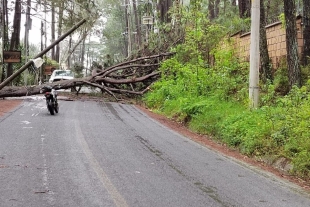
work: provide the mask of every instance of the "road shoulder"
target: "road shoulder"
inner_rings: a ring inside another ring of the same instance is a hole
[[[0,99],[0,117],[4,116],[5,115],[13,110],[22,103],[22,100],[16,99]]]

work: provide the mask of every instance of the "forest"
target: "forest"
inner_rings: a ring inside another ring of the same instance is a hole
[[[5,51],[22,51],[20,63],[1,63],[1,83],[51,44],[51,49],[41,56],[44,61],[43,67],[37,68],[32,65],[0,91],[0,97],[19,96],[28,92],[30,87],[33,95],[39,92],[40,83],[44,84],[48,76],[44,67],[48,65],[57,68],[65,67],[74,71],[77,78],[70,82],[60,82],[63,88],[80,87],[84,85],[101,88],[102,93],[108,93],[118,100],[118,94],[138,98],[150,109],[185,125],[194,132],[206,135],[248,156],[272,165],[282,159],[285,172],[309,181],[310,175],[310,92],[309,67],[310,47],[310,0],[259,0],[259,17],[253,17],[253,6],[256,0],[156,0],[89,0],[85,1],[79,0],[60,1],[56,0],[20,0],[12,1],[2,0],[1,9],[1,48]],[[259,54],[255,59],[259,60],[258,76],[259,104],[256,108],[250,107],[249,80],[250,61],[242,61],[235,55],[231,36],[238,32],[244,33],[251,32],[253,18],[259,18]],[[273,65],[268,54],[268,44],[265,27],[280,21],[286,34],[286,45],[287,55],[282,57],[279,65]],[[29,26],[36,18],[40,20],[37,29],[42,39],[35,44],[30,42],[29,31],[36,29]],[[67,31],[83,19],[87,21],[58,44],[52,44]],[[297,33],[303,33],[302,51],[298,51]],[[296,31],[296,17],[302,18],[302,31]],[[21,31],[23,18],[25,22],[24,35]]]

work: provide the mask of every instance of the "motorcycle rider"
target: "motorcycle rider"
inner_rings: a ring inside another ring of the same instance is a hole
[[[58,103],[57,96],[58,94],[56,90],[51,86],[44,86],[42,87],[40,92],[42,93],[46,93],[43,95],[47,98],[48,95],[46,94],[49,93],[52,95],[51,99],[52,97],[52,101],[54,104],[54,108],[57,114],[58,112]]]

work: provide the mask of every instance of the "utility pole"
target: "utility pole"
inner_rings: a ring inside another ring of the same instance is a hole
[[[259,100],[259,65],[260,61],[259,48],[259,38],[260,16],[260,0],[252,0],[251,24],[251,37],[250,42],[251,40],[250,49],[250,63],[249,92],[250,108],[258,108]]]

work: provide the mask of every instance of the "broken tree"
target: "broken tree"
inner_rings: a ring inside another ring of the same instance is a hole
[[[36,59],[43,56],[45,54],[52,48],[56,45],[58,44],[69,35],[72,33],[83,24],[86,22],[86,19],[84,19],[79,22],[67,32],[63,35],[60,37],[54,42],[49,46],[42,51],[36,56],[33,58]],[[29,67],[33,64],[33,60],[29,61],[22,67],[17,71],[10,76],[0,84],[0,90],[4,88],[7,85],[14,79]]]
[[[99,71],[97,70],[98,73],[88,77],[56,82],[45,85],[50,85],[56,89],[63,89],[74,88],[78,93],[82,86],[86,85],[99,88],[103,93],[105,92],[111,95],[118,100],[115,94],[129,94],[142,95],[148,90],[150,85],[154,83],[160,76],[160,71],[158,70],[160,62],[173,55],[175,53],[164,53],[150,56],[142,57],[127,61],[117,64]],[[43,85],[38,86],[20,87],[4,87],[0,92],[0,97],[10,97],[25,96],[39,94],[41,89]]]

